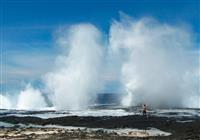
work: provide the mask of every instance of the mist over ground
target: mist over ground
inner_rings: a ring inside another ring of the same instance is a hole
[[[17,98],[12,100],[17,100],[13,104],[9,97],[2,93],[1,96],[0,108],[33,109],[40,109],[48,107],[45,97],[52,103],[54,108],[60,110],[66,110],[70,109],[74,110],[81,109],[85,109],[94,104],[99,92],[103,90],[106,83],[111,82],[107,79],[118,79],[120,83],[120,89],[121,105],[128,106],[139,105],[145,103],[151,106],[158,107],[162,106],[173,107],[200,107],[199,76],[199,49],[198,51],[195,35],[187,26],[173,25],[159,22],[155,19],[146,17],[135,19],[122,13],[120,20],[115,20],[111,23],[109,32],[107,36],[94,25],[90,23],[82,23],[66,27],[59,29],[56,36],[58,45],[62,50],[62,53],[56,58],[54,70],[47,73],[41,78],[44,85],[44,89],[38,89],[33,87],[29,84],[25,89],[20,92]],[[109,78],[105,76],[111,75]]]

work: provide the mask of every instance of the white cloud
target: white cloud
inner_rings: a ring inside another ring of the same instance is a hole
[[[94,103],[96,96],[103,88],[104,84],[110,85],[106,82],[120,81],[121,84],[119,90],[124,96],[122,103],[125,105],[137,105],[142,103],[146,103],[152,106],[165,106],[198,107],[199,103],[199,53],[194,39],[194,34],[187,28],[161,23],[151,18],[143,18],[135,20],[123,14],[120,21],[115,21],[111,24],[108,38],[102,38],[102,33],[93,24],[80,24],[69,26],[66,28],[60,28],[56,35],[57,45],[60,45],[62,51],[57,57],[54,64],[54,56],[51,56],[49,52],[45,52],[44,50],[26,53],[13,52],[6,57],[9,59],[4,62],[5,81],[2,83],[16,82],[22,79],[33,79],[43,77],[43,81],[47,95],[52,102],[56,109],[82,109],[87,107]],[[29,85],[26,89],[20,92],[17,107],[20,109],[36,109],[46,107],[44,98],[40,89],[36,89]],[[104,52],[105,45],[108,39],[108,49]],[[6,104],[10,104],[5,98]]]
[[[130,18],[123,19],[123,16],[121,21],[116,21],[111,25],[110,34],[110,46],[113,56],[121,60],[119,67],[121,71],[121,82],[126,92],[123,102],[124,105],[137,105],[143,103],[147,103],[153,106],[174,106],[197,107],[199,103],[198,96],[198,80],[194,73],[195,69],[199,68],[196,62],[199,56],[189,53],[196,47],[193,38],[192,33],[184,28],[160,23],[154,19],[144,18],[138,20],[134,20]]]
[[[26,89],[20,92],[17,102],[17,109],[22,109],[26,110],[35,109],[42,109],[46,107],[47,105],[43,96],[42,97],[42,93],[37,89],[34,89],[34,88],[30,86],[32,85],[27,85]]]
[[[95,101],[95,97],[102,85],[101,75],[102,59],[102,47],[101,32],[94,26],[90,24],[80,24],[69,27],[67,30],[62,31],[66,35],[61,34],[58,41],[61,41],[61,46],[65,52],[62,53],[62,55],[57,57],[57,63],[56,70],[47,74],[44,79],[47,87],[53,95],[52,101],[57,109],[75,109],[86,108]]]
[[[9,109],[13,106],[12,105],[10,101],[9,98],[4,95],[0,94],[0,109]]]

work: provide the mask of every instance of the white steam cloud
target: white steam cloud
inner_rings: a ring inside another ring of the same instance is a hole
[[[28,84],[25,89],[20,92],[18,96],[12,96],[15,97],[11,99],[11,96],[0,94],[0,109],[11,109],[28,110],[40,110],[46,108],[47,106],[45,99],[42,94],[40,90],[39,89],[35,89],[29,84]]]
[[[10,109],[12,106],[10,101],[9,98],[1,94],[0,95],[0,109]]]
[[[82,109],[87,107],[94,102],[96,95],[101,87],[101,78],[102,56],[102,51],[103,45],[102,47],[101,33],[96,27],[90,24],[81,24],[70,27],[67,31],[62,32],[62,36],[58,40],[62,47],[64,51],[63,55],[58,57],[57,60],[58,69],[55,70],[55,72],[48,73],[45,77],[45,81],[47,88],[48,86],[49,91],[53,93],[53,103],[57,109]]]
[[[177,107],[200,107],[199,82],[200,75],[199,72],[199,53],[194,38],[194,33],[184,27],[180,27],[159,22],[153,19],[147,18],[143,18],[138,20],[134,20],[125,15],[118,21],[114,21],[111,25],[108,39],[103,40],[101,32],[92,24],[81,24],[75,25],[59,30],[57,42],[62,47],[62,53],[57,57],[54,71],[47,73],[43,78],[45,89],[36,89],[29,85],[24,90],[20,92],[16,106],[17,109],[39,109],[47,107],[47,100],[51,102],[55,108],[60,110],[75,109],[83,109],[88,107],[94,103],[97,95],[103,88],[103,84],[110,81],[106,79],[119,79],[122,87],[121,92],[123,93],[122,104],[127,106],[138,105],[144,103],[157,107],[164,106]],[[0,94],[1,100],[0,101],[1,108],[8,108],[13,107],[9,99]],[[107,62],[104,61],[104,56],[108,57]],[[40,91],[48,91],[46,95]],[[104,48],[107,48],[108,52],[104,51]],[[44,98],[48,96],[48,99]]]
[[[46,107],[47,107],[47,105],[44,98],[41,93],[40,90],[36,89],[34,89],[34,88],[30,86],[32,85],[27,85],[26,89],[20,92],[18,99],[17,105],[17,109],[29,110],[36,109],[42,109]]]
[[[199,69],[198,64],[198,53],[195,54],[192,50],[195,45],[190,32],[186,29],[159,23],[153,19],[145,18],[138,20],[127,18],[117,22],[116,20],[112,25],[110,31],[110,47],[113,54],[124,59],[120,61],[121,77],[121,82],[126,92],[126,94],[122,101],[123,105],[137,105],[142,103],[146,103],[152,106],[175,106],[194,107],[198,107],[199,101],[198,88],[199,84],[198,83],[199,77],[196,77],[197,69]]]

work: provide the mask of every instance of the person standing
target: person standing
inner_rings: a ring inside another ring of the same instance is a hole
[[[143,111],[142,109],[143,116],[146,116],[147,114],[147,105],[145,103],[143,106]]]

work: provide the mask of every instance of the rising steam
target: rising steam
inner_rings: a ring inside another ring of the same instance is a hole
[[[48,106],[44,97],[48,97],[50,101],[56,109],[83,109],[93,105],[97,95],[103,88],[104,83],[109,82],[105,76],[111,74],[112,79],[119,79],[122,89],[119,91],[123,93],[122,104],[127,106],[138,105],[144,103],[157,107],[164,106],[175,107],[200,107],[199,94],[198,88],[200,85],[198,81],[200,77],[199,72],[199,54],[196,43],[194,33],[186,28],[159,22],[151,18],[144,18],[137,20],[132,19],[127,16],[123,16],[119,21],[114,21],[111,25],[108,39],[102,40],[102,34],[93,24],[80,24],[71,26],[67,28],[62,28],[57,35],[57,41],[62,49],[62,53],[57,57],[54,71],[48,73],[43,76],[44,87],[48,94],[44,96],[43,90],[36,89],[28,85],[26,89],[20,92],[16,106],[19,109],[40,109]],[[1,100],[1,108],[8,108],[12,106],[8,98],[0,94]],[[105,63],[104,57],[106,54],[108,59],[105,60],[110,61]],[[108,70],[107,66],[113,67],[112,71]],[[105,52],[103,48],[107,48],[108,52]],[[106,47],[104,42],[108,42]]]
[[[54,97],[52,101],[57,109],[78,109],[82,108],[82,109],[87,107],[94,102],[96,95],[101,87],[101,83],[102,51],[102,45],[101,34],[99,30],[94,26],[90,24],[81,24],[70,27],[67,31],[65,29],[66,34],[62,35],[58,40],[65,52],[57,58],[58,68],[55,72],[48,73],[45,77],[45,81],[46,85],[51,93],[53,93]]]
[[[119,22],[115,21],[112,25],[110,31],[110,47],[114,55],[124,59],[121,62],[121,82],[126,92],[121,104],[129,106],[132,105],[137,105],[142,103],[146,103],[152,106],[171,106],[198,107],[199,102],[198,97],[198,83],[197,70],[199,69],[198,64],[198,54],[193,52],[194,42],[191,32],[183,28],[160,23],[152,19],[146,18],[135,20],[129,18],[127,19],[123,19]]]
[[[1,94],[0,95],[0,109],[8,109],[12,108],[11,102],[10,102],[9,98]]]
[[[38,89],[34,89],[34,88],[30,86],[32,85],[27,85],[26,89],[20,92],[18,99],[17,108],[18,109],[30,110],[31,109],[41,109],[47,106],[47,105],[44,98],[41,93]]]

